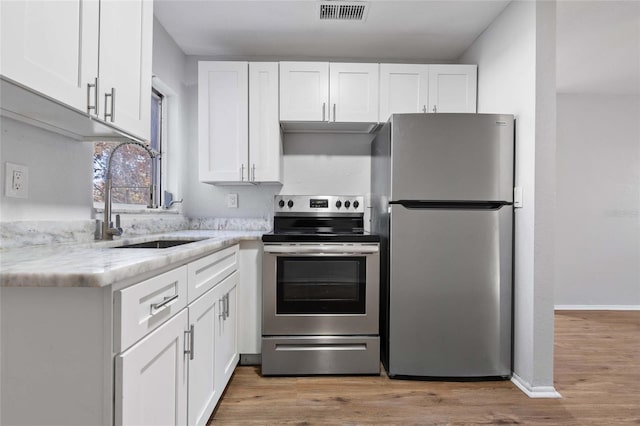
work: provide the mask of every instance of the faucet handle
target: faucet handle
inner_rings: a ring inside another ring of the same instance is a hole
[[[118,236],[122,235],[123,231],[122,227],[121,229],[120,214],[116,214],[116,218],[115,229],[114,235]]]

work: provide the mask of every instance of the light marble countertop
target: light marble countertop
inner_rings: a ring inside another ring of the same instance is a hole
[[[185,230],[110,241],[75,244],[62,244],[19,248],[0,251],[0,287],[102,287],[173,264],[197,258],[237,243],[242,240],[260,240],[265,231],[237,231]],[[113,248],[122,245],[158,240],[182,240],[197,239],[197,242],[162,249],[128,248]]]

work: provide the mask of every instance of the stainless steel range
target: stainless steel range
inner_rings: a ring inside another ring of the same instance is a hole
[[[262,375],[379,374],[380,367],[379,312],[379,238],[364,231],[364,202],[362,196],[275,196],[274,233],[264,235],[263,286]]]

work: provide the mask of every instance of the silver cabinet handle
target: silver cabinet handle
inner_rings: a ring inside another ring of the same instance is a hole
[[[426,105],[423,105],[423,107],[422,112],[425,113],[427,112],[427,108]]]
[[[194,332],[195,326],[191,325],[189,330],[184,332],[185,334],[185,339],[187,334],[189,334],[189,349],[184,350],[184,354],[189,354],[189,359],[192,360],[194,359],[194,339],[195,335]]]
[[[333,121],[336,122],[336,105],[334,102],[333,107]]]
[[[241,181],[244,181],[244,164],[242,164],[241,167]]]
[[[176,295],[164,297],[163,301],[158,303],[151,304],[151,315],[155,315],[157,312],[159,310],[166,307],[171,303],[179,298],[179,294],[174,294]]]
[[[224,296],[218,301],[219,305],[219,312],[218,316],[224,320],[225,318],[224,300]]]
[[[98,106],[99,105],[98,98],[98,91],[99,93],[98,84],[98,78],[96,77],[93,84],[89,83],[87,85],[87,114],[91,114],[92,109],[94,111],[94,115],[99,115]],[[91,88],[95,89],[94,90],[94,96],[95,102],[93,106],[91,105],[90,96]]]
[[[437,113],[437,108],[435,104],[433,107],[433,113]]]
[[[252,168],[252,181],[256,182],[255,181],[256,179],[255,176],[255,167],[256,169],[255,163],[253,163]]]
[[[229,316],[229,293],[228,293],[224,295],[225,305],[225,321]]]
[[[111,88],[111,93],[106,93],[105,95],[104,116],[105,121],[106,121],[108,117],[112,123],[115,121],[115,97],[116,93],[115,88]],[[111,100],[111,112],[107,114],[107,108],[109,97]]]
[[[322,120],[323,122],[326,121],[325,117],[326,113],[325,115],[326,107],[326,103],[323,103],[322,108]]]

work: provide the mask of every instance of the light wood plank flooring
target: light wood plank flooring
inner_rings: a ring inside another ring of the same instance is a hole
[[[210,421],[209,425],[276,425],[287,424],[310,425],[354,425],[377,424],[395,425],[504,424],[595,425],[640,424],[640,312],[580,311],[558,311],[556,315],[555,370],[555,386],[563,399],[529,399],[510,382],[437,382],[390,380],[384,374],[372,377],[346,377],[262,378],[257,367],[238,367],[220,404]]]

